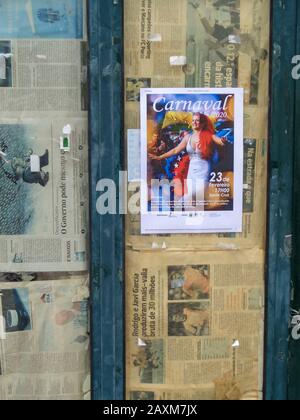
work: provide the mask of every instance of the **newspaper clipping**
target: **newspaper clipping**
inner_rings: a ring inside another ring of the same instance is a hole
[[[163,253],[129,252],[127,256],[128,269],[127,274],[127,385],[128,397],[132,399],[147,399],[146,395],[150,393],[157,399],[192,399],[203,392],[202,399],[209,395],[215,399],[247,399],[250,395],[257,399],[261,397],[262,387],[260,372],[263,356],[264,259],[263,251],[224,252],[217,256],[211,253]],[[179,393],[183,386],[185,390],[183,396]]]
[[[86,4],[83,0],[50,1],[31,0],[13,0],[1,2],[0,31],[0,196],[1,209],[0,224],[0,272],[23,271],[84,271],[88,263],[87,246],[88,224],[88,129],[87,67]]]
[[[15,283],[0,283],[0,293],[1,336],[0,343],[0,400],[81,400],[89,397],[89,326],[88,322],[89,292],[87,277],[73,275],[71,279],[66,277],[58,280],[53,276],[51,280],[44,281]]]

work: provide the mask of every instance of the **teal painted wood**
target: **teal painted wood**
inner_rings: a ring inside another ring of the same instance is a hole
[[[295,120],[295,83],[291,76],[291,61],[296,52],[297,0],[273,0],[272,25],[272,46],[273,52],[272,75],[271,126],[270,160],[269,223],[268,279],[267,302],[267,317],[265,379],[265,396],[267,400],[286,400],[288,396],[288,362],[289,340],[289,314],[291,294],[291,277],[292,273],[291,248],[293,188],[294,128]]]
[[[293,297],[291,305],[292,308],[300,313],[300,79],[294,83],[296,84],[295,91],[295,137],[294,160],[294,216],[293,259],[293,275],[292,279],[293,293]],[[300,340],[293,340],[291,337],[290,346],[289,379],[289,400],[300,400]],[[297,1],[297,55],[300,55],[300,5]]]
[[[96,203],[99,195],[96,191],[97,182],[104,178],[113,179],[118,186],[119,174],[122,160],[122,116],[123,112],[122,89],[122,55],[123,51],[122,40],[122,2],[117,0],[89,0],[90,87],[90,167],[91,211],[90,215],[91,227],[91,281],[92,363],[92,392],[94,400],[120,400],[124,398],[124,331],[123,254],[124,250],[123,237],[123,221],[121,216],[113,215],[100,216],[96,210]]]

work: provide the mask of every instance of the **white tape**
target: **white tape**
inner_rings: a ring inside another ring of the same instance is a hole
[[[239,36],[235,35],[229,35],[229,43],[234,44],[241,44],[241,38]]]
[[[35,173],[40,172],[40,159],[38,155],[31,155],[30,158],[30,162],[31,172]]]
[[[147,345],[142,339],[138,338],[138,346],[141,347],[146,347]]]
[[[36,59],[37,58],[41,60],[47,60],[47,56],[45,55],[36,55]]]
[[[148,40],[152,42],[162,42],[162,35],[160,34],[151,34],[148,36]]]
[[[238,249],[237,245],[233,244],[219,243],[218,245],[217,243],[217,248],[223,250],[238,250]]]
[[[65,126],[64,126],[63,130],[63,134],[66,135],[70,135],[72,132],[72,128],[70,124],[69,124]]]
[[[187,57],[185,56],[171,56],[170,59],[170,65],[173,66],[185,66],[187,63]]]
[[[239,348],[240,347],[240,343],[239,340],[234,340],[232,346],[232,348]]]

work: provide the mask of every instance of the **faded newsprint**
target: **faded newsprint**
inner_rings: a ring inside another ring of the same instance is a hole
[[[268,136],[268,96],[269,58],[269,26],[270,2],[266,0],[167,0],[163,2],[156,0],[125,0],[125,124],[127,131],[128,150],[132,150],[133,132],[136,142],[137,134],[135,130],[140,129],[140,88],[184,88],[221,88],[240,87],[244,88],[244,181],[243,232],[239,234],[231,233],[214,235],[188,236],[183,235],[169,236],[142,236],[140,218],[138,214],[129,214],[127,221],[127,245],[134,249],[166,248],[174,250],[188,247],[194,249],[242,249],[255,247],[264,248],[265,240],[265,221],[263,217],[266,207]],[[135,157],[139,155],[133,152],[127,160],[129,173],[137,173],[140,163]],[[139,185],[130,185],[130,193],[136,193]],[[157,149],[163,144],[163,139],[158,138]]]
[[[61,111],[78,112],[87,110],[87,65],[86,0],[52,0],[48,2],[41,0],[3,0],[1,4],[0,29],[0,81],[1,95],[0,112],[16,111],[20,112],[29,111],[33,112],[54,111]]]
[[[88,281],[86,277],[73,276],[71,280],[67,279],[57,280],[53,276],[51,281],[7,284],[1,282],[0,293],[0,313],[1,317],[0,346],[0,400],[76,400],[89,399],[90,386],[89,375],[89,339],[88,302],[89,296]]]
[[[88,199],[88,120],[87,73],[86,4],[84,0],[43,1],[39,0],[9,0],[1,2],[0,31],[0,192],[0,272],[25,271],[78,271],[87,269]]]
[[[197,252],[165,253],[128,252],[127,260],[127,398],[135,400],[144,399],[180,400],[185,399],[233,400],[262,399],[262,376],[264,323],[264,252],[259,250],[235,252],[201,253]]]
[[[0,55],[2,59],[0,83],[1,94],[0,113],[17,111],[44,112],[56,111],[77,113],[87,111],[88,107],[87,88],[87,42],[78,40],[18,40],[0,41]]]

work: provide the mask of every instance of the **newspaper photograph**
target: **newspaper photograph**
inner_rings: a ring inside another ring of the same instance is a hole
[[[239,49],[241,43],[240,6],[240,0],[221,0],[217,1],[189,0],[187,6],[188,20],[189,24],[187,27],[187,54],[189,66],[187,77],[187,86],[216,87],[232,87],[237,86]],[[192,63],[197,63],[197,66],[200,71],[196,71],[196,66]]]
[[[262,16],[268,8],[268,2],[261,0],[221,0],[217,1],[201,0],[188,0],[187,51],[188,61],[190,65],[190,72],[186,80],[187,86],[216,87],[244,87],[246,91],[245,104],[258,105],[261,73],[265,62],[268,62],[269,55],[267,38],[264,46],[262,42],[263,30],[262,26],[264,22]],[[193,63],[197,63],[197,67]]]
[[[227,251],[215,253],[207,252],[127,252],[127,398],[132,399],[212,399],[247,399],[251,396],[259,400],[262,396],[262,376],[260,372],[263,360],[264,318],[264,252],[259,250],[249,250],[237,252]]]
[[[0,271],[70,271],[85,270],[87,266],[88,202],[88,143],[86,119],[74,118],[62,119],[53,115],[53,119],[41,120],[29,119],[0,121],[0,200],[1,204],[0,227]],[[64,137],[69,137],[72,146],[68,153],[60,145]],[[64,134],[67,126],[69,135]]]
[[[168,89],[141,89],[141,170],[142,188],[141,192],[142,234],[177,233],[189,233],[242,232],[243,149],[243,91],[239,89],[212,89],[208,90]]]
[[[22,39],[33,38],[45,38],[82,39],[84,34],[84,12],[85,0],[8,0],[1,0],[0,5],[1,12],[0,19],[0,38],[5,39],[9,39],[18,38]]]
[[[1,331],[0,344],[0,400],[81,400],[89,397],[89,322],[88,318],[89,296],[88,279],[84,276],[74,276],[70,279],[57,280],[52,275],[52,280],[40,282],[26,282],[14,284],[1,283],[0,292],[0,315],[5,329]]]

